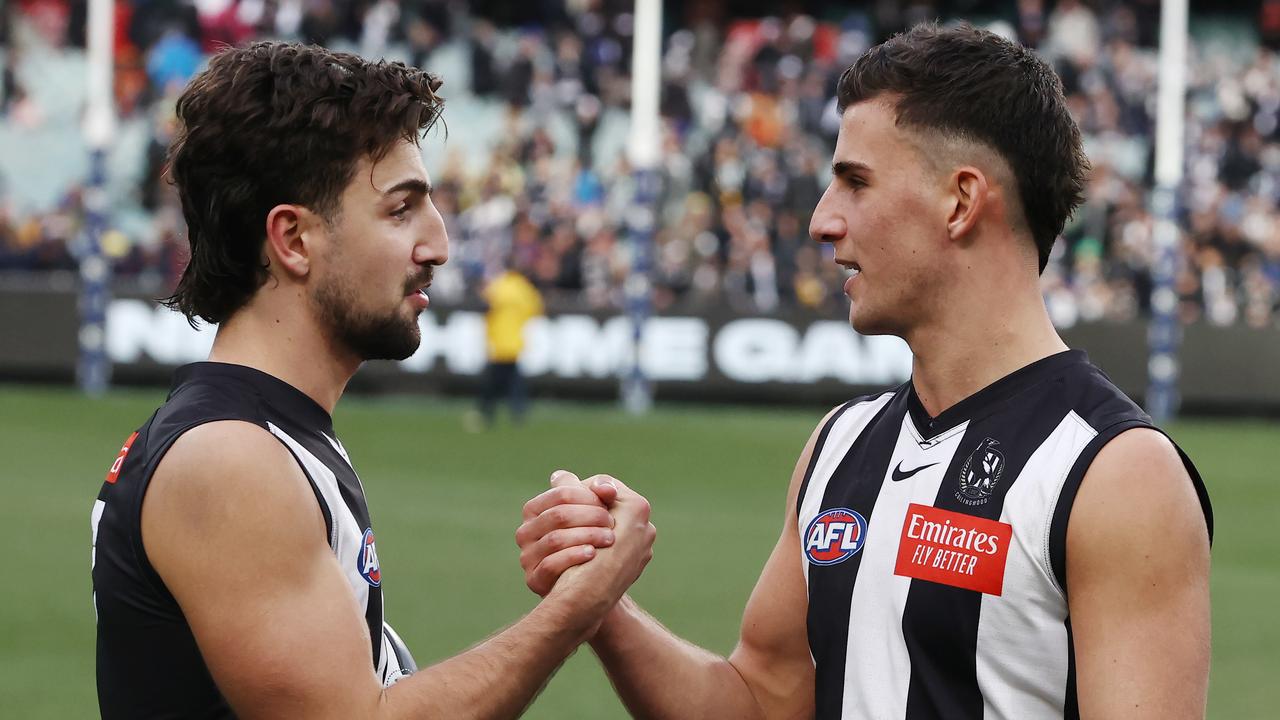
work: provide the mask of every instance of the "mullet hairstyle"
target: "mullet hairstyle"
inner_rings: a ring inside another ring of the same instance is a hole
[[[336,219],[340,198],[362,157],[377,162],[402,140],[414,142],[439,119],[444,100],[435,94],[442,83],[436,75],[396,62],[371,62],[356,55],[292,43],[260,42],[241,48],[229,48],[216,54],[179,97],[176,108],[179,130],[168,152],[168,172],[178,191],[188,229],[190,258],[173,294],[160,302],[184,314],[194,328],[198,317],[208,323],[222,323],[247,303],[270,276],[263,258],[266,216],[278,204],[297,204],[309,208],[330,223]]]
[[[1080,130],[1068,112],[1060,79],[1044,61],[1027,48],[965,23],[951,29],[925,22],[868,50],[841,75],[836,89],[839,113],[852,105],[887,95],[896,96],[897,125],[965,139],[992,149],[1009,165],[1017,184],[1017,193],[1028,228],[1038,251],[1040,273],[1044,271],[1054,243],[1073,211],[1081,204],[1089,165],[1082,149]]]

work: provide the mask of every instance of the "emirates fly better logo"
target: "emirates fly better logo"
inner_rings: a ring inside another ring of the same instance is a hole
[[[805,532],[805,552],[810,564],[823,566],[841,563],[861,550],[865,544],[867,529],[867,521],[856,511],[845,508],[834,508],[825,511],[817,516],[809,525]]]
[[[1002,594],[1006,562],[1012,535],[1011,524],[919,504],[913,503],[908,506],[902,530],[894,574],[998,596]]]

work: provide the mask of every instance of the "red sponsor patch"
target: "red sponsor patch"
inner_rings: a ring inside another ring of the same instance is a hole
[[[131,446],[138,436],[138,432],[133,432],[128,438],[123,445],[114,461],[110,467],[106,477],[107,484],[113,484],[117,482],[118,476],[123,463],[129,451]]]
[[[1009,524],[918,504],[911,504],[908,508],[901,535],[895,570],[896,575],[925,580],[999,596],[1003,588],[1004,573],[1012,530]]]

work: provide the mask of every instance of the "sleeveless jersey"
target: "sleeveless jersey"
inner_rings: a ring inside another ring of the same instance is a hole
[[[329,414],[304,393],[271,375],[240,365],[205,362],[179,368],[166,403],[136,432],[129,437],[109,471],[92,512],[93,553],[92,568],[94,604],[97,615],[97,680],[100,708],[104,718],[233,717],[232,712],[213,681],[181,609],[147,558],[140,531],[141,508],[149,481],[165,453],[184,432],[203,423],[224,420],[248,421],[272,433],[292,454],[309,481],[325,520],[326,540],[340,564],[370,631],[372,660],[377,675],[387,686],[416,668],[403,644],[383,619],[382,579],[363,489],[345,451],[335,435]],[[217,552],[216,548],[199,548],[198,552]]]
[[[970,718],[1078,718],[1065,560],[1067,522],[1080,482],[1097,452],[1121,431],[1152,426],[1151,420],[1078,351],[1068,351],[1040,360],[992,384],[934,418],[928,416],[909,382],[890,392],[856,399],[839,408],[820,431],[796,505],[809,603],[806,629],[816,669],[817,719]],[[1212,514],[1204,483],[1188,458],[1178,450],[1199,497],[1211,538]]]

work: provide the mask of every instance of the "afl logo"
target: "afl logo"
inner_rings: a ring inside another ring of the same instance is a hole
[[[380,569],[376,551],[374,534],[371,528],[365,531],[358,556],[356,560],[357,569],[369,585],[376,587],[380,586],[381,576]]]
[[[809,562],[815,565],[833,565],[843,562],[861,550],[865,543],[868,522],[858,512],[845,508],[834,508],[825,511],[817,516],[809,525],[805,533],[805,552]]]

